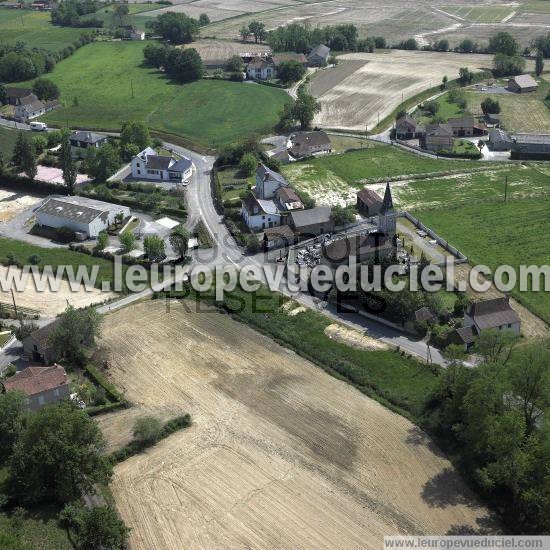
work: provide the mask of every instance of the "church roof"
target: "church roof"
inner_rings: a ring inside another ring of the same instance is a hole
[[[388,181],[386,187],[384,197],[382,205],[380,212],[384,214],[390,211],[393,211],[394,207],[393,202],[390,185]]]

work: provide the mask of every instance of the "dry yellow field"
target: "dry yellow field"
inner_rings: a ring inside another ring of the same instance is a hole
[[[10,221],[18,214],[37,204],[43,199],[40,197],[35,196],[2,189],[0,189],[0,223]]]
[[[131,548],[142,550],[242,548],[267,549],[345,549],[380,548],[384,535],[404,533],[419,534],[457,532],[487,525],[488,513],[468,492],[457,473],[425,434],[406,420],[260,334],[216,311],[193,312],[172,301],[168,312],[164,301],[141,303],[106,316],[101,345],[111,364],[108,375],[137,407],[98,420],[112,447],[128,441],[134,418],[146,412],[165,418],[188,412],[193,416],[193,426],[164,440],[144,454],[130,458],[116,467],[111,487],[123,520],[131,527]]]
[[[315,74],[310,86],[312,94],[317,97],[321,105],[321,111],[315,118],[314,123],[322,127],[364,131],[366,126],[371,129],[405,100],[431,87],[437,86],[445,75],[450,79],[458,78],[459,67],[467,67],[474,72],[492,66],[492,55],[464,54],[416,51],[387,50],[383,52],[369,53],[353,53],[340,56],[337,67],[322,70]],[[528,70],[532,69],[530,60]]]
[[[86,307],[90,305],[104,302],[116,296],[115,293],[107,292],[103,292],[98,289],[90,288],[88,292],[82,286],[80,291],[76,292],[72,292],[70,288],[69,282],[65,280],[59,281],[59,290],[53,292],[49,286],[43,291],[38,291],[30,275],[23,290],[14,292],[17,306],[28,308],[35,310],[46,316],[52,317],[57,315],[66,309],[68,303],[77,308]],[[5,292],[0,289],[0,302],[12,305],[12,300],[11,292]],[[4,278],[9,269],[15,270],[20,273],[20,269],[13,267],[8,268],[0,265],[0,277]]]

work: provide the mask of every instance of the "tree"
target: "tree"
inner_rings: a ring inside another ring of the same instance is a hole
[[[154,21],[147,23],[154,33],[162,36],[164,40],[168,41],[172,44],[183,44],[193,42],[198,35],[199,27],[197,20],[191,18],[180,12],[167,12],[158,16]]]
[[[204,69],[201,57],[195,48],[190,48],[183,50],[175,48],[171,48],[168,52],[165,64],[166,72],[173,78],[179,82],[189,82],[199,80],[204,75]]]
[[[293,113],[294,119],[299,121],[302,129],[306,129],[310,127],[316,113],[320,112],[321,106],[313,96],[304,91],[302,91],[298,96],[293,108]]]
[[[63,179],[69,195],[73,195],[78,172],[76,165],[72,157],[72,154],[69,136],[65,135],[63,138],[61,145],[60,155],[59,159],[63,174]]]
[[[7,102],[7,94],[6,89],[4,85],[0,84],[0,105],[2,105]]]
[[[422,109],[427,115],[432,116],[436,115],[439,110],[440,105],[437,101],[433,100],[425,103],[424,104]]]
[[[143,51],[146,64],[153,67],[159,68],[165,65],[168,49],[165,45],[154,42],[151,42],[146,45]]]
[[[1,176],[5,173],[6,169],[6,164],[4,158],[4,154],[1,150],[0,153],[0,176]]]
[[[144,249],[147,256],[151,261],[155,262],[160,260],[164,258],[165,254],[165,245],[164,240],[157,236],[154,235],[145,237],[144,242]]]
[[[476,351],[482,356],[484,363],[491,363],[506,364],[510,358],[513,350],[519,338],[517,334],[510,330],[499,331],[491,329],[482,330],[476,341]]]
[[[383,37],[374,37],[374,40],[375,48],[379,49],[383,49],[386,48],[386,39]]]
[[[481,102],[481,108],[484,114],[498,114],[501,110],[500,105],[498,100],[494,100],[488,97]]]
[[[493,62],[493,70],[496,76],[504,76],[515,75],[523,73],[525,69],[525,59],[518,56],[508,56],[498,52],[494,57]]]
[[[276,127],[279,131],[284,132],[289,132],[293,128],[294,124],[294,105],[289,103],[285,103],[282,109],[279,114],[279,120]]]
[[[535,72],[536,76],[540,76],[542,73],[544,69],[544,59],[542,51],[539,50],[536,57],[535,64]]]
[[[234,55],[229,58],[226,62],[225,67],[226,72],[234,73],[243,72],[244,70],[244,63],[239,55]]]
[[[336,226],[343,226],[348,225],[355,220],[355,216],[353,210],[349,208],[344,208],[339,205],[333,207],[331,214],[331,218]]]
[[[489,53],[493,53],[495,54],[500,53],[511,57],[516,55],[519,51],[519,44],[511,34],[507,32],[500,32],[490,38],[488,48]]]
[[[242,174],[247,177],[252,175],[259,163],[253,153],[247,153],[243,155],[239,164],[239,168]]]
[[[210,20],[209,16],[205,13],[201,13],[203,14],[200,14],[198,21],[199,26],[205,26],[209,24],[210,24]]]
[[[306,71],[305,67],[302,64],[295,60],[288,60],[280,63],[277,71],[277,75],[281,81],[286,84],[294,82],[301,80],[304,75]]]
[[[119,235],[119,240],[122,247],[123,253],[127,254],[135,248],[136,238],[133,232],[129,231],[126,231]]]
[[[256,43],[261,42],[265,39],[267,34],[266,31],[265,24],[255,20],[250,23],[248,28],[251,34],[254,35],[255,41]]]
[[[16,391],[11,391],[0,395],[0,463],[4,463],[8,459],[12,452],[15,444],[23,427],[23,420],[26,413],[26,397],[22,392]]]
[[[97,149],[88,148],[84,162],[87,173],[97,181],[102,182],[106,181],[111,174],[117,169],[120,163],[120,158],[118,150],[110,143],[106,143]]]
[[[33,91],[38,98],[45,101],[53,100],[58,98],[60,94],[59,90],[56,84],[50,80],[45,78],[39,78],[34,81],[33,87]]]
[[[140,442],[145,443],[155,442],[158,438],[161,430],[161,423],[156,417],[150,416],[144,416],[137,419],[134,425],[133,432],[134,438]]]
[[[433,48],[435,51],[446,52],[449,50],[449,41],[446,39],[442,39],[440,40],[435,42]]]
[[[459,77],[458,79],[461,85],[465,86],[469,84],[473,81],[473,73],[466,67],[461,67],[459,70]]]
[[[122,550],[127,548],[127,541],[129,530],[119,518],[115,510],[110,507],[100,506],[88,509],[80,504],[71,503],[66,505],[60,514],[61,523],[75,534],[75,545],[78,550]]]
[[[129,13],[129,8],[127,4],[116,4],[113,10],[113,14],[119,21],[119,26],[123,25],[125,20]]]
[[[151,137],[147,125],[142,121],[124,121],[122,125],[120,136],[121,146],[123,150],[130,145],[135,145],[140,152],[151,144]]]
[[[26,150],[31,146],[27,134],[21,131],[18,134],[14,147],[12,157],[12,164],[18,168],[18,169],[22,169],[23,158],[27,154]]]
[[[102,231],[98,233],[96,249],[97,248],[99,250],[103,250],[108,245],[109,239],[108,233],[106,231]]]
[[[251,34],[249,29],[247,26],[243,26],[239,31],[239,33],[244,43],[245,42],[246,42],[250,36]]]
[[[181,258],[184,258],[187,253],[190,235],[185,226],[180,225],[175,228],[173,232],[169,238],[170,244],[174,250],[178,253]]]
[[[467,38],[463,40],[462,40],[459,45],[457,49],[459,52],[466,53],[471,53],[476,52],[478,48],[476,44],[471,40],[471,39]]]
[[[448,82],[448,78],[447,75],[444,75],[442,79],[442,84],[441,88],[446,90]]]
[[[111,464],[107,456],[103,454],[105,443],[98,425],[92,420],[86,412],[77,408],[69,402],[62,403],[45,407],[30,416],[16,443],[10,462],[13,486],[16,495],[24,502],[67,502],[79,497],[84,493],[91,492],[95,483],[104,483],[109,480],[112,472]]]
[[[257,235],[256,234],[253,234],[249,235],[246,241],[246,252],[249,254],[254,254],[258,253],[261,249],[261,244],[259,239]]]
[[[99,335],[102,319],[94,308],[80,309],[76,309],[72,306],[68,305],[64,312],[59,317],[56,326],[49,336],[48,341],[57,357],[65,359],[69,362],[81,366],[85,360],[84,355],[84,348],[93,345],[96,339]]]

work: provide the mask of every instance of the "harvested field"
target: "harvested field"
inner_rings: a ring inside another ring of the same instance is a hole
[[[88,292],[83,287],[77,292],[72,292],[67,280],[63,280],[56,283],[52,279],[52,285],[59,284],[59,289],[53,292],[50,287],[45,287],[45,291],[38,291],[30,276],[24,288],[19,291],[14,289],[16,304],[22,307],[36,310],[49,317],[55,316],[62,312],[66,309],[68,303],[77,308],[86,307],[93,304],[100,303],[115,297],[114,293],[103,292],[94,288],[90,288]],[[12,303],[11,292],[0,291],[0,302],[8,304]],[[0,275],[3,279],[8,271],[8,267],[0,266]],[[9,269],[15,270],[20,273],[22,271],[17,268],[11,266]],[[52,287],[56,290],[56,285]]]
[[[239,55],[243,53],[265,53],[270,51],[269,47],[265,45],[249,43],[245,44],[238,42],[205,39],[186,45],[185,47],[193,48],[197,50],[206,66],[219,62],[223,64],[227,59],[234,55]]]
[[[0,223],[10,221],[18,214],[39,203],[43,198],[27,194],[1,189],[0,190]]]
[[[475,22],[501,22],[512,14],[514,13],[514,7],[510,5],[503,5],[491,4],[493,5],[477,6],[472,5],[462,6],[444,6],[441,10],[455,16],[464,21]]]
[[[342,55],[338,67],[320,70],[311,81],[311,92],[320,101],[322,109],[315,119],[315,124],[330,128],[340,128],[348,130],[365,130],[365,125],[371,128],[388,115],[404,100],[438,84],[445,75],[452,79],[457,77],[460,67],[467,67],[474,71],[492,66],[492,57],[488,55],[468,55],[449,53],[392,50],[381,53],[357,53]],[[349,62],[353,63],[353,70],[347,70],[345,65]]]
[[[478,527],[487,520],[487,511],[475,502],[452,467],[426,435],[406,419],[391,412],[346,384],[227,316],[213,311],[190,312],[174,301],[167,313],[164,301],[139,304],[106,316],[102,340],[112,364],[108,375],[140,409],[164,417],[190,412],[194,426],[165,440],[143,454],[117,465],[111,486],[120,514],[131,529],[130,540],[133,549],[258,548],[380,548],[384,534],[433,534]],[[100,422],[112,444],[121,444],[120,432],[107,426],[111,421],[128,432],[128,411],[121,411]]]

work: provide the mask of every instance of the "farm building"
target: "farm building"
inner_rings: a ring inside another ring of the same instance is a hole
[[[488,147],[493,151],[510,151],[512,144],[512,140],[508,134],[508,133],[501,129],[495,128],[490,130],[489,134],[489,138]]]
[[[350,256],[354,256],[356,263],[361,263],[373,260],[377,262],[382,259],[391,255],[394,250],[392,242],[386,235],[378,232],[359,234],[334,240],[327,245],[323,245],[322,254],[322,263],[331,267],[348,263]]]
[[[533,77],[527,74],[511,77],[508,81],[508,89],[513,92],[519,93],[523,93],[535,91],[538,89],[538,84]]]
[[[56,361],[58,358],[54,350],[49,341],[50,336],[57,327],[59,323],[59,319],[36,330],[22,340],[23,348],[23,357],[35,363],[39,363],[50,364]]]
[[[273,200],[257,198],[254,193],[251,193],[242,201],[241,214],[245,223],[251,230],[256,231],[263,229],[275,227],[281,225],[281,216],[276,204]]]
[[[310,66],[322,66],[327,64],[330,53],[330,48],[325,45],[321,44],[313,48],[313,49],[308,56],[308,62]]]
[[[55,364],[47,367],[41,367],[30,366],[0,383],[0,387],[4,392],[15,391],[20,391],[26,395],[28,410],[35,411],[46,405],[56,403],[64,399],[69,397],[70,390],[67,375],[64,368]]]
[[[485,113],[484,117],[487,125],[496,126],[500,125],[501,119],[501,118],[500,114],[490,113]]]
[[[147,180],[175,182],[183,182],[189,179],[192,174],[192,161],[184,157],[179,160],[177,160],[172,157],[159,155],[152,148],[147,147],[132,159],[131,166],[132,177],[136,179]]]
[[[57,197],[47,199],[35,212],[38,226],[58,229],[65,228],[90,238],[96,238],[101,231],[105,230],[114,223],[117,216],[121,215],[125,218],[131,214],[128,207],[81,197]]]
[[[294,211],[290,213],[290,225],[294,232],[302,236],[307,236],[320,235],[324,233],[328,233],[334,231],[334,223],[331,218],[331,207],[318,207],[311,209]]]
[[[275,194],[277,203],[282,211],[287,211],[303,209],[304,206],[299,197],[293,189],[289,187],[280,187]]]
[[[288,52],[290,53],[282,53],[274,55],[272,58],[276,69],[278,68],[280,64],[289,61],[295,61],[306,67],[308,62],[307,58],[304,54],[300,53]]]
[[[358,212],[368,217],[378,215],[380,211],[382,204],[382,198],[374,191],[370,189],[364,188],[357,193],[357,208]]]
[[[279,227],[269,228],[265,230],[263,240],[264,250],[270,250],[290,246],[295,243],[295,235],[291,228],[285,224]]]
[[[71,147],[72,156],[76,158],[80,158],[84,156],[89,148],[99,148],[108,141],[108,137],[106,135],[88,131],[75,131],[70,135],[69,139]]]
[[[425,128],[420,124],[414,118],[407,114],[405,114],[396,121],[395,133],[397,139],[404,140],[413,139],[422,137],[425,133]]]
[[[27,97],[32,96],[37,99],[35,95],[33,94],[32,89],[24,88],[13,87],[11,88],[6,88],[6,98],[7,104],[15,106],[17,105],[21,105],[23,100]]]
[[[246,69],[247,77],[254,80],[270,80],[276,77],[276,67],[272,57],[263,57],[257,56],[251,60]]]
[[[447,124],[431,124],[426,126],[426,133],[422,141],[422,146],[428,150],[433,151],[447,150],[452,149],[454,141],[453,130],[451,126]]]
[[[290,135],[290,141],[291,145],[289,149],[289,153],[293,158],[298,159],[320,154],[326,154],[332,152],[332,145],[329,137],[327,133],[321,130],[311,131],[297,132]]]
[[[550,160],[550,134],[530,134],[524,133],[522,134],[517,134],[512,136],[511,150],[513,159],[529,159]]]
[[[466,116],[459,118],[448,118],[447,124],[452,129],[454,137],[465,137],[478,135],[482,135],[486,133],[486,128],[481,124],[475,123],[473,116]]]

